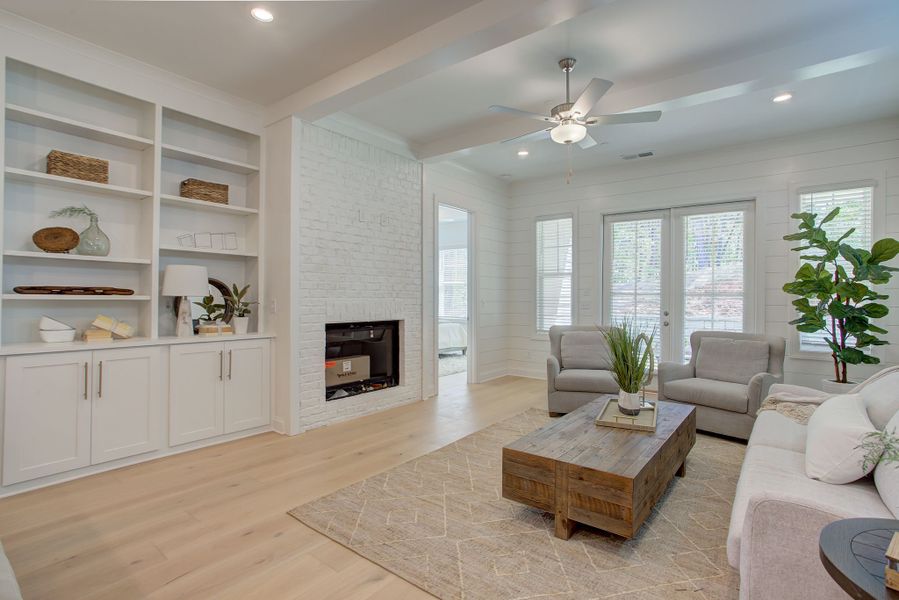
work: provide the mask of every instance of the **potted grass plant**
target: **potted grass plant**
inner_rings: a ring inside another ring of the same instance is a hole
[[[638,415],[642,406],[641,389],[651,382],[655,369],[653,346],[655,330],[648,335],[639,329],[634,320],[626,319],[602,332],[607,344],[612,374],[620,389],[618,397],[618,406],[621,413],[631,416]]]

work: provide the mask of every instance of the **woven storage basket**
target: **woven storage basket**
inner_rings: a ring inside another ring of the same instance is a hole
[[[108,184],[108,161],[96,158],[52,150],[47,157],[47,174],[84,180],[104,184]]]
[[[197,179],[188,179],[181,182],[180,187],[180,193],[181,197],[189,198],[223,204],[228,204],[228,185],[204,181]]]

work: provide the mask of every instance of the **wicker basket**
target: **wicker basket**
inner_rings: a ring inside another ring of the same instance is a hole
[[[99,183],[108,184],[108,161],[96,158],[52,150],[47,157],[47,173],[53,175],[67,177]]]
[[[181,182],[180,187],[180,193],[181,197],[189,198],[217,203],[224,204],[228,204],[228,185],[204,181],[197,179],[188,179]]]

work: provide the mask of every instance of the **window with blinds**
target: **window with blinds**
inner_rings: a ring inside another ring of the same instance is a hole
[[[455,319],[468,320],[468,274],[467,270],[468,264],[467,248],[445,248],[439,250],[438,299],[438,317],[442,319]]]
[[[572,321],[573,234],[573,217],[538,220],[536,226],[536,323],[538,331],[548,331],[552,325],[570,325]]]
[[[830,239],[837,239],[852,227],[856,230],[844,241],[857,247],[870,248],[873,238],[873,188],[869,187],[852,188],[800,193],[800,212],[810,212],[822,218],[835,208],[840,207],[839,216],[823,226]],[[800,351],[832,353],[825,341],[828,334],[824,331],[813,333],[799,333]],[[852,268],[840,257],[838,261],[846,268]],[[808,250],[807,254],[812,254],[814,250]]]

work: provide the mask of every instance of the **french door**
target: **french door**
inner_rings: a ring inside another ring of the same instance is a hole
[[[607,215],[604,219],[603,254],[603,322],[612,324],[631,319],[646,333],[655,332],[654,346],[657,360],[685,361],[690,358],[689,334],[697,330],[752,331],[754,326],[752,286],[754,250],[753,207],[752,202],[738,202],[626,214]]]

